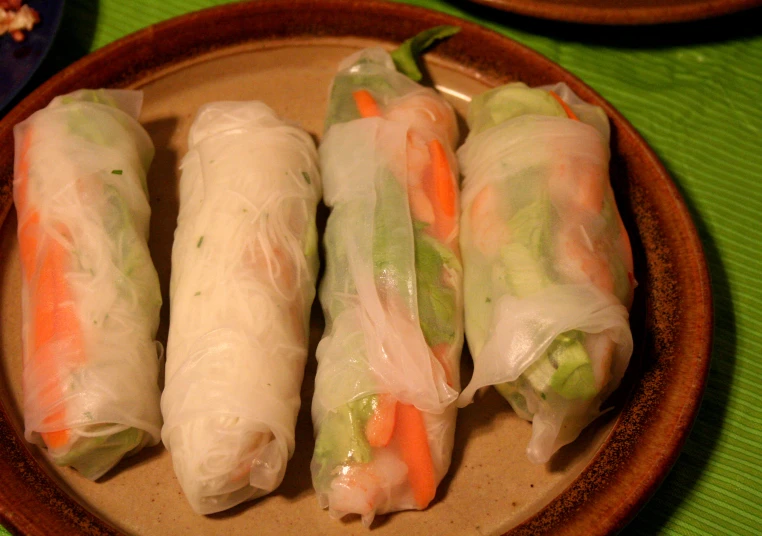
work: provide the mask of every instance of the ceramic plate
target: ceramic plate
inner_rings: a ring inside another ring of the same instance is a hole
[[[671,23],[704,19],[736,12],[756,6],[762,5],[762,0],[622,0],[618,1],[604,0],[470,0],[470,1],[514,13],[547,19],[591,24],[628,25]]]
[[[319,509],[309,478],[309,464],[314,444],[309,412],[315,369],[314,349],[322,328],[320,314],[313,315],[312,348],[302,392],[302,408],[297,425],[297,447],[280,488],[272,495],[221,514],[203,517],[192,513],[173,474],[170,457],[161,445],[141,452],[98,483],[88,482],[70,469],[53,467],[38,450],[23,442],[21,408],[20,273],[11,190],[13,159],[12,127],[56,96],[83,87],[131,87],[146,92],[142,120],[158,148],[148,181],[153,212],[150,247],[160,275],[166,304],[170,265],[170,250],[177,212],[178,161],[186,150],[186,134],[196,109],[204,102],[221,99],[260,99],[319,137],[325,112],[328,86],[340,59],[366,45],[392,46],[426,28],[442,24],[458,24],[464,30],[425,56],[431,78],[462,114],[469,96],[501,83],[519,79],[533,86],[564,80],[583,98],[606,109],[613,126],[612,183],[634,246],[639,287],[631,321],[637,345],[623,388],[612,397],[614,408],[544,466],[530,465],[524,454],[532,426],[518,418],[493,390],[459,413],[453,464],[433,503],[425,512],[403,512],[376,520],[372,534],[608,534],[623,526],[654,491],[676,459],[698,409],[708,369],[711,332],[711,295],[700,242],[679,194],[657,158],[624,118],[591,89],[555,64],[509,39],[449,16],[404,5],[352,0],[279,0],[225,6],[187,15],[143,30],[102,49],[61,72],[25,99],[0,124],[0,277],[0,313],[0,522],[25,535],[128,534],[153,535],[220,534],[367,534],[358,521],[336,522]],[[165,306],[159,337],[166,338],[168,315]]]
[[[9,103],[23,88],[40,65],[48,52],[58,31],[63,12],[64,0],[28,0],[26,4],[38,11],[41,20],[30,32],[26,32],[26,39],[20,43],[14,42],[8,34],[0,36],[0,115]]]

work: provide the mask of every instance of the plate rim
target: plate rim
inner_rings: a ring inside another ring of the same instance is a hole
[[[532,0],[466,0],[466,1],[511,13],[548,20],[574,23],[604,25],[645,25],[668,24],[703,20],[735,13],[762,5],[762,0],[706,0],[696,3],[687,3],[676,6],[632,7],[618,7],[618,4],[610,7],[582,6],[574,4],[561,4]]]
[[[547,58],[512,39],[475,24],[438,11],[378,0],[266,0],[252,3],[227,4],[185,14],[145,28],[122,38],[82,58],[47,81],[25,98],[0,121],[0,142],[12,133],[12,126],[46,104],[51,95],[68,92],[83,86],[82,76],[106,63],[124,61],[124,51],[138,56],[149,53],[152,57],[137,68],[113,79],[111,86],[122,87],[131,77],[148,76],[151,68],[159,69],[184,60],[176,50],[167,61],[154,57],[152,49],[163,37],[201,23],[206,24],[238,15],[267,14],[312,10],[333,11],[359,9],[381,13],[407,20],[413,25],[454,24],[461,26],[462,33],[484,43],[512,50],[518,63],[541,64],[549,79],[564,79],[584,99],[601,105],[617,128],[620,136],[630,138],[659,175],[658,186],[674,205],[685,241],[685,247],[693,253],[695,282],[690,290],[694,292],[700,318],[700,342],[696,343],[696,360],[688,399],[669,420],[673,433],[660,448],[661,455],[647,479],[638,479],[628,496],[628,503],[616,507],[606,503],[606,494],[597,490],[580,503],[580,493],[585,493],[585,482],[606,468],[599,467],[601,456],[612,443],[614,433],[620,425],[618,421],[609,437],[579,476],[542,510],[511,530],[509,534],[536,534],[550,529],[557,533],[571,533],[585,518],[603,534],[614,532],[624,526],[651,496],[677,459],[697,414],[709,371],[712,330],[712,300],[708,269],[701,242],[682,196],[653,150],[622,115],[584,82]],[[118,530],[71,497],[36,463],[28,445],[16,435],[4,406],[0,403],[0,445],[5,456],[0,458],[0,475],[13,477],[17,486],[21,483],[34,488],[54,511],[40,511],[31,507],[23,512],[11,512],[6,507],[10,486],[0,488],[0,522],[10,529],[25,534],[51,534],[50,529],[58,529],[69,534],[122,534]],[[480,63],[481,58],[467,56],[467,66],[496,82],[510,74],[492,71],[492,67]],[[458,58],[459,50],[468,48],[445,42],[437,49],[435,55],[447,59]],[[0,168],[0,199],[8,199],[12,188],[6,171]],[[203,50],[188,50],[186,59],[211,51],[232,46],[232,42],[215,44]],[[574,521],[560,530],[552,525],[564,511]],[[13,148],[0,144],[0,162],[12,161]],[[382,40],[376,36],[328,33],[322,37],[357,36]],[[608,514],[604,520],[595,508],[580,508],[580,504],[592,504]],[[11,204],[6,204],[0,212],[0,223],[4,223]],[[269,37],[252,35],[245,42],[266,41]],[[633,404],[633,393],[626,403],[623,412]],[[576,485],[576,499],[567,497]],[[643,425],[654,426],[662,421],[652,420]],[[43,515],[43,527],[34,525]],[[378,28],[379,33],[398,31]],[[321,31],[317,30],[312,37],[321,37]],[[66,520],[56,516],[65,511]],[[607,482],[607,490],[617,483]],[[35,495],[30,493],[27,500],[33,501]],[[31,493],[31,487],[20,490]]]

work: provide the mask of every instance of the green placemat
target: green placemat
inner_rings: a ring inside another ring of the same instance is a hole
[[[762,10],[758,9],[710,21],[648,28],[607,28],[539,21],[479,7],[465,1],[405,0],[409,3],[443,11],[481,24],[524,43],[576,74],[618,108],[646,138],[670,171],[687,202],[703,241],[711,272],[716,316],[712,369],[702,409],[682,455],[660,490],[624,532],[628,535],[758,534],[762,525],[762,397],[756,384],[762,373],[762,286],[758,283],[762,269],[759,252],[762,244],[762,104]],[[38,84],[66,64],[118,38],[150,24],[190,11],[226,2],[219,0],[151,1],[67,0],[62,28],[51,53],[31,85]]]

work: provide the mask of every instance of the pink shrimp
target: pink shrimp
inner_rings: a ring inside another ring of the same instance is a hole
[[[406,151],[407,155],[408,196],[412,215],[415,220],[425,223],[430,226],[434,224],[436,216],[433,205],[427,194],[424,184],[424,179],[429,163],[429,156],[425,141],[422,137],[412,132],[408,134]]]
[[[583,211],[598,215],[602,210],[606,191],[603,186],[609,182],[604,169],[591,163],[587,159],[575,158],[561,158],[556,166],[551,171],[548,182],[548,190],[554,204],[560,212],[568,212],[572,214]]]
[[[606,236],[596,230],[593,221],[602,213],[608,180],[604,168],[582,158],[562,159],[549,177],[548,186],[552,202],[558,212],[558,227],[556,235],[556,260],[559,271],[571,282],[582,283],[589,281],[604,292],[614,293],[614,278],[610,268],[610,261],[607,254],[610,248]]]
[[[393,102],[382,112],[385,118],[409,127],[407,142],[407,174],[408,194],[412,215],[418,221],[428,224],[427,232],[455,251],[458,247],[457,242],[458,226],[456,210],[458,190],[454,172],[455,166],[444,146],[454,147],[458,136],[457,124],[452,108],[435,94],[425,90],[403,96]]]
[[[430,90],[422,90],[401,97],[391,103],[384,111],[384,117],[392,121],[407,125],[414,131],[427,138],[435,137],[440,139],[450,147],[454,147],[458,139],[458,129],[454,112],[450,106],[437,95]]]
[[[453,147],[458,135],[454,113],[451,107],[434,93],[427,90],[403,96],[380,111],[368,91],[360,90],[353,94],[361,117],[380,116],[407,126],[405,174],[411,213],[415,220],[427,224],[425,232],[458,254],[458,195],[454,159],[444,146]],[[433,498],[436,488],[436,478],[423,416],[418,408],[404,404],[395,404],[395,418],[390,430],[396,438],[400,456],[404,462],[400,481],[407,480],[414,497],[416,507],[423,510]],[[331,509],[360,513],[365,521],[379,508],[380,490],[373,468],[387,454],[384,448],[379,448],[371,465],[350,467],[349,471],[335,478],[332,483]],[[401,306],[397,294],[381,295],[385,306],[395,318],[405,318],[405,310],[393,311],[394,306]],[[452,372],[442,358],[447,354],[446,345],[438,345],[431,351],[432,359],[442,360],[448,383],[452,381]],[[398,460],[393,455],[388,461]]]
[[[609,381],[611,377],[611,367],[615,345],[614,341],[605,333],[594,333],[592,334],[587,334],[585,341],[585,347],[590,359],[593,370],[596,385],[596,389],[600,392]]]
[[[387,511],[393,490],[404,484],[408,477],[408,468],[400,458],[387,447],[373,450],[373,459],[370,463],[355,464],[347,466],[332,480],[329,498],[329,505],[332,512],[339,517],[347,513],[353,513],[361,515],[366,526],[372,521],[374,514]]]
[[[497,192],[494,185],[488,183],[482,190],[477,193],[472,202],[470,207],[469,220],[473,242],[482,254],[491,258],[498,254],[500,245],[510,242],[511,233],[499,206]]]
[[[364,518],[373,514],[381,500],[382,487],[380,479],[370,467],[370,464],[357,464],[349,467],[343,472],[334,478],[331,483],[330,509],[341,514],[346,513],[355,513],[360,515]]]
[[[605,253],[606,246],[589,235],[583,222],[576,225],[564,225],[558,231],[556,238],[556,253],[557,269],[572,283],[584,283],[589,281],[605,293],[614,293],[614,280],[610,268],[609,261]]]

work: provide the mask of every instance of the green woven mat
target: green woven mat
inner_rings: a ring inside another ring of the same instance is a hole
[[[656,495],[629,526],[625,535],[758,534],[762,525],[762,397],[755,379],[762,377],[762,296],[760,251],[762,244],[762,104],[762,9],[704,22],[649,28],[606,28],[539,21],[475,6],[465,1],[405,0],[409,3],[443,11],[482,24],[529,46],[582,78],[615,106],[635,125],[666,165],[687,201],[703,241],[711,272],[716,316],[715,339],[711,375],[700,414],[680,459]],[[51,55],[32,84],[40,82],[67,63],[118,38],[150,24],[190,11],[223,3],[219,0],[136,0],[128,3],[120,0],[67,0],[62,28]]]

